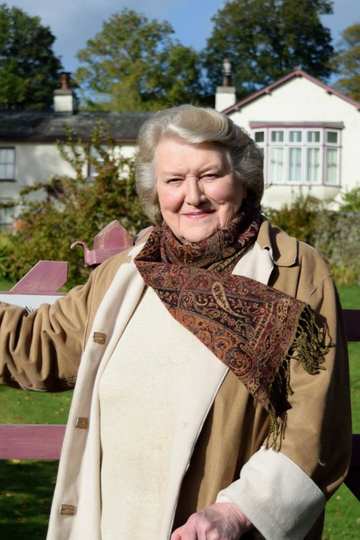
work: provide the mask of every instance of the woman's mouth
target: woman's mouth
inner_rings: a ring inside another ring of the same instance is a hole
[[[204,218],[206,217],[214,211],[210,210],[208,211],[189,212],[182,215],[184,216],[184,217],[195,220]]]

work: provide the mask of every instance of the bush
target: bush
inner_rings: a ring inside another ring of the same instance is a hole
[[[268,218],[271,223],[279,227],[291,236],[295,236],[298,240],[314,246],[316,227],[316,220],[317,216],[322,209],[323,203],[317,199],[309,196],[305,197],[302,194],[291,203],[286,204],[279,210],[268,208],[263,208],[263,212]]]
[[[360,187],[358,186],[350,190],[343,192],[341,195],[342,201],[340,204],[340,211],[344,211],[346,212],[351,211],[355,211],[360,212]]]
[[[39,184],[25,189],[21,192],[19,201],[22,211],[18,218],[18,230],[13,234],[3,233],[2,240],[4,246],[0,253],[1,271],[4,277],[18,280],[40,260],[61,260],[69,262],[69,286],[84,282],[90,273],[85,267],[81,250],[70,251],[70,245],[76,240],[82,240],[91,247],[95,235],[112,220],[117,219],[132,236],[151,223],[144,215],[135,190],[134,160],[122,157],[116,150],[114,141],[102,125],[97,125],[92,134],[91,145],[102,162],[93,156],[90,150],[90,145],[74,138],[68,129],[66,143],[58,143],[59,151],[64,159],[71,164],[75,172],[75,177],[62,176],[51,178],[48,184]],[[48,195],[36,201],[28,201],[27,194],[41,190]],[[87,178],[83,173],[89,162],[98,174],[93,178]]]

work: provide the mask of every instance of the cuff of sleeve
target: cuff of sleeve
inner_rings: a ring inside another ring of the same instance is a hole
[[[236,504],[252,523],[267,540],[303,540],[325,506],[326,498],[318,486],[292,461],[282,453],[261,447],[241,469],[240,478],[218,494],[216,502],[230,502]]]

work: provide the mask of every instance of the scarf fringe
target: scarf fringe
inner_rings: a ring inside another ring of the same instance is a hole
[[[300,314],[293,341],[284,361],[279,367],[270,386],[269,392],[270,398],[269,397],[268,411],[270,419],[270,429],[265,446],[274,450],[279,451],[284,434],[286,421],[286,413],[280,418],[275,397],[281,395],[285,384],[285,397],[286,399],[293,394],[290,384],[290,361],[293,359],[299,361],[305,371],[311,375],[315,375],[326,368],[322,365],[325,361],[325,356],[334,345],[331,341],[326,345],[323,344],[326,332],[320,329],[315,320],[315,314],[312,310],[309,305],[306,305]]]

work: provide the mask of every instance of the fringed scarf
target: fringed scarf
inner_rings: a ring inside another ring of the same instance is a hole
[[[272,448],[276,448],[281,425],[278,417],[282,414],[285,400],[291,393],[289,378],[290,370],[289,365],[291,358],[295,358],[309,374],[317,374],[328,350],[323,344],[323,336],[315,321],[315,315],[309,305],[249,278],[230,274],[244,251],[256,241],[261,221],[260,212],[245,209],[225,228],[221,229],[210,238],[196,244],[185,245],[180,243],[166,224],[155,227],[141,252],[135,259],[135,263],[147,286],[152,287],[173,317],[193,334],[235,373],[255,399],[269,411],[271,423],[267,446],[271,435],[273,439]]]

